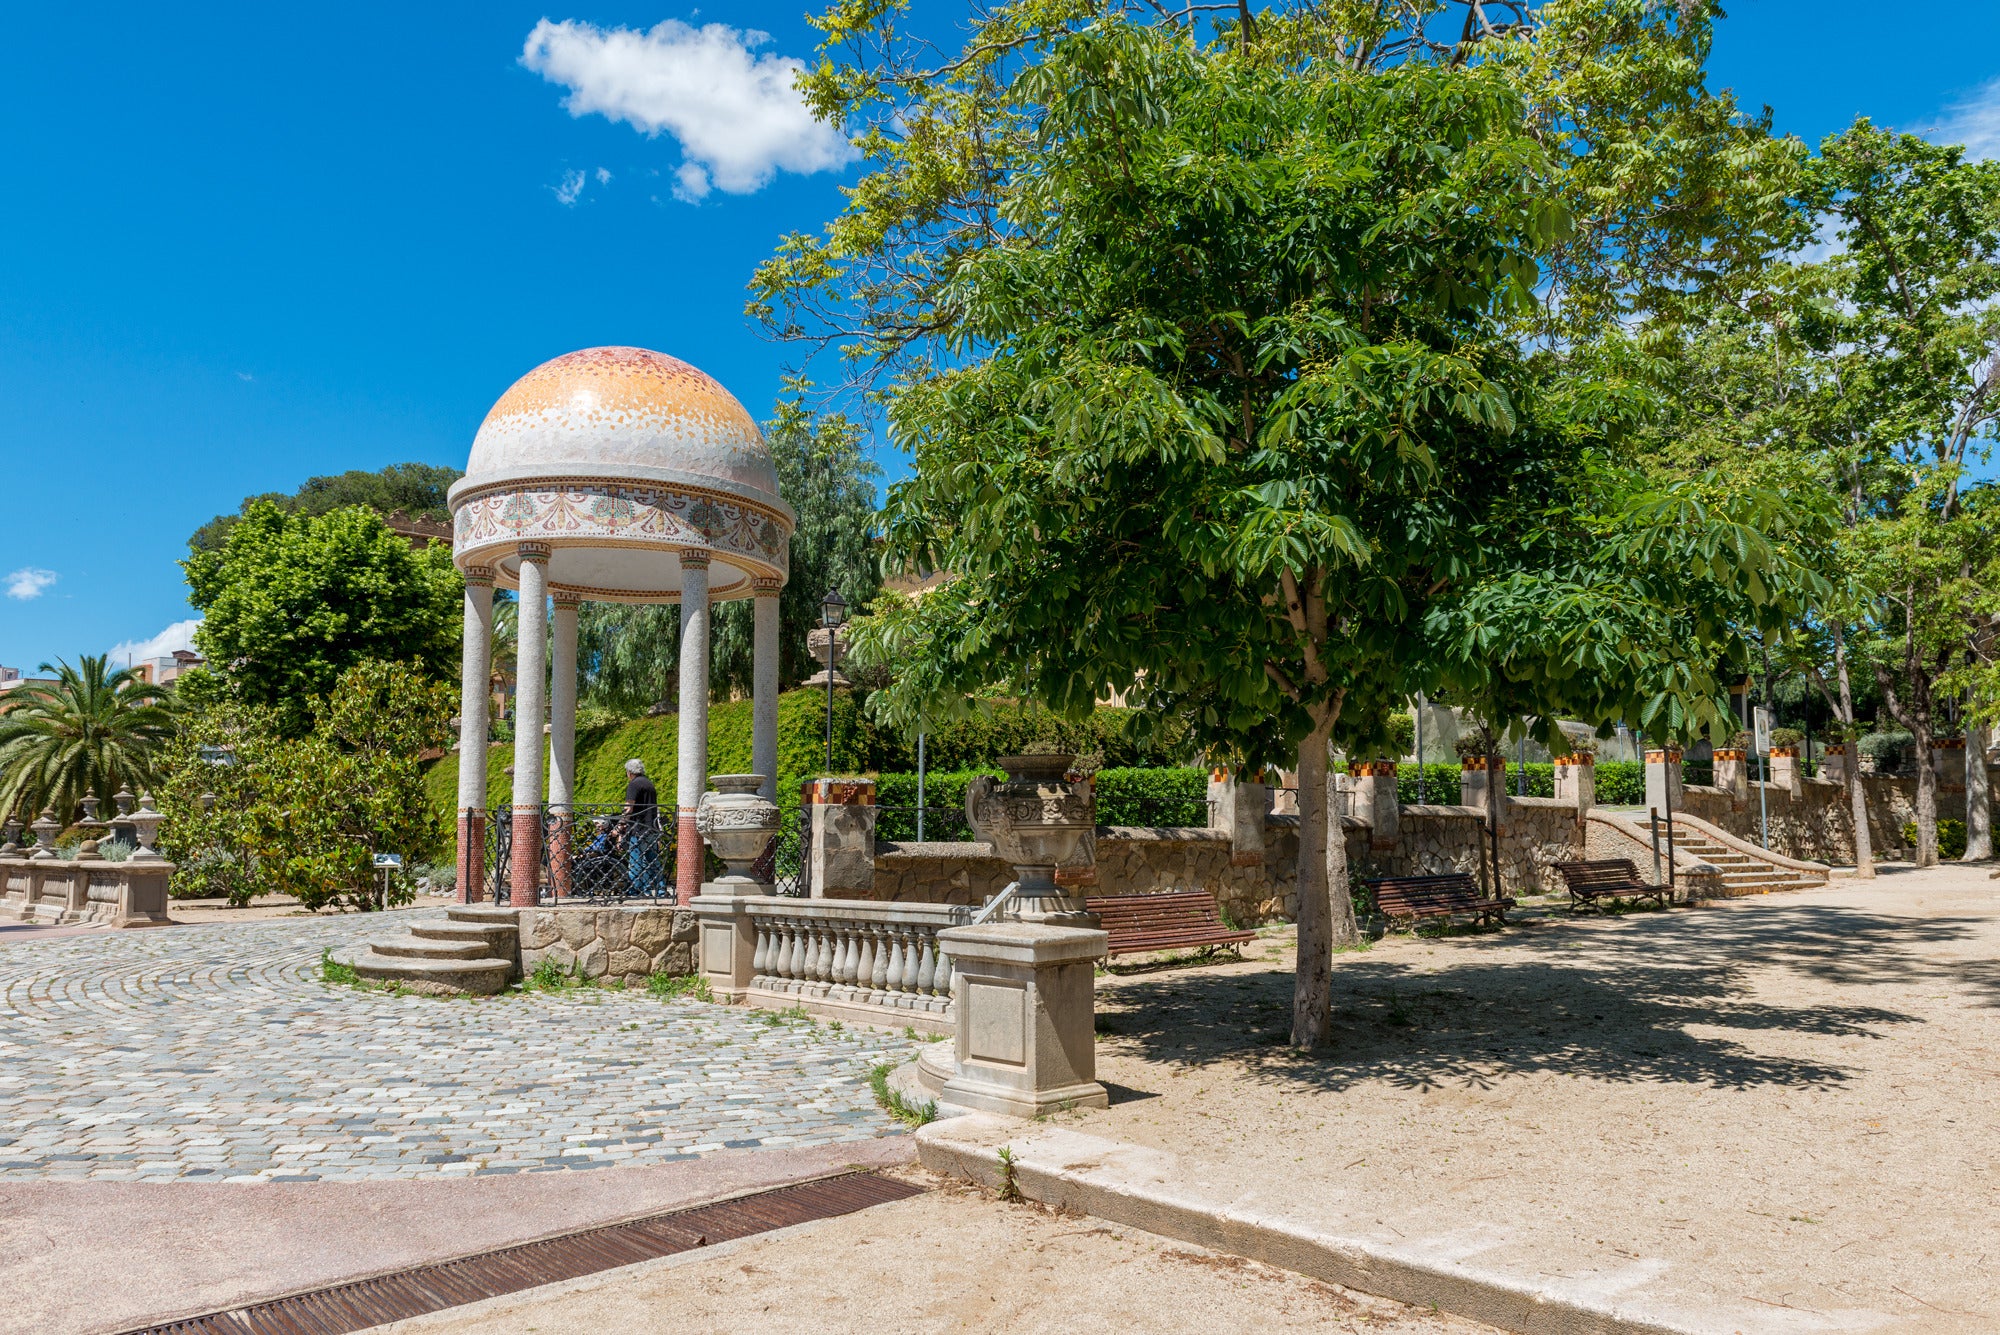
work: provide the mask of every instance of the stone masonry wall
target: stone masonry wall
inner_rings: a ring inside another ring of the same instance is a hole
[[[1851,814],[1844,785],[1831,779],[1803,778],[1796,798],[1786,786],[1749,783],[1747,800],[1737,802],[1721,788],[1686,785],[1685,798],[1687,811],[1749,841],[1761,838],[1760,787],[1767,805],[1771,849],[1789,856],[1840,865],[1852,865],[1855,857]],[[1863,774],[1860,779],[1869,814],[1870,843],[1877,854],[1902,847],[1901,825],[1915,819],[1916,777]],[[1935,797],[1940,819],[1964,820],[1966,797],[1963,785],[1940,783]]]
[[[524,979],[545,961],[553,961],[557,967],[603,983],[642,987],[652,974],[686,975],[695,972],[696,920],[692,910],[670,906],[527,908],[519,914],[520,967]]]

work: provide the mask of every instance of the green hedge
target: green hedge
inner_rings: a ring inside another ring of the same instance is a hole
[[[1597,804],[1613,806],[1642,805],[1644,800],[1644,768],[1641,762],[1601,762],[1595,765],[1595,792]],[[1461,766],[1448,763],[1435,763],[1422,766],[1423,788],[1422,799],[1432,804],[1453,805],[1461,801]],[[1526,767],[1526,797],[1554,797],[1554,765],[1544,762],[1530,762]],[[1407,806],[1419,803],[1419,766],[1405,764],[1398,767],[1398,800]],[[1517,793],[1520,765],[1510,765],[1507,772],[1508,792]]]
[[[1103,705],[1081,722],[1066,721],[1036,706],[1006,705],[926,730],[925,767],[938,772],[976,771],[1004,755],[1022,754],[1032,747],[1061,750],[1099,758],[1100,767],[1128,767],[1184,760],[1177,736],[1141,746],[1127,734],[1136,711]],[[913,772],[916,767],[916,740],[883,733],[873,739],[875,769],[885,772]]]
[[[1128,767],[1100,770],[1096,776],[1096,814],[1099,825],[1206,826],[1208,822],[1206,791],[1208,776],[1205,770],[1188,767]],[[925,838],[932,841],[960,841],[974,838],[964,816],[965,791],[973,777],[983,773],[1001,777],[998,770],[967,769],[926,773],[924,790]],[[878,837],[894,841],[910,841],[916,838],[917,775],[893,772],[877,775]]]

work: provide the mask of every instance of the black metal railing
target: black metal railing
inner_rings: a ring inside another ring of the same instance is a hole
[[[676,830],[671,821],[662,821],[657,829],[626,815],[621,804],[573,803],[565,811],[541,807],[542,836],[537,883],[541,903],[618,902],[632,898],[675,902]],[[489,823],[488,851],[493,903],[506,904],[510,899],[513,851],[511,816],[503,815]]]
[[[784,816],[765,856],[755,867],[757,877],[774,885],[778,894],[793,897],[810,896],[809,854],[811,843],[811,807],[802,807]]]
[[[963,805],[928,804],[921,806],[912,805],[879,805],[876,809],[876,838],[893,842],[971,842],[977,838],[970,828]]]

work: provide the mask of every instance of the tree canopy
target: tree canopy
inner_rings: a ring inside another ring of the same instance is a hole
[[[205,614],[195,642],[208,665],[185,679],[198,699],[217,693],[235,703],[278,710],[294,733],[307,728],[313,704],[328,694],[344,671],[367,660],[405,660],[441,680],[455,679],[459,652],[462,584],[448,549],[438,544],[415,551],[371,509],[355,506],[312,515],[286,511],[273,504],[257,501],[231,530],[220,549],[194,552],[183,564],[194,606]]]
[[[413,518],[443,523],[451,519],[447,504],[448,488],[464,474],[460,469],[414,462],[389,465],[377,471],[351,470],[338,474],[310,477],[294,494],[266,493],[244,498],[236,515],[216,515],[188,538],[191,551],[202,552],[220,549],[235,524],[257,503],[268,503],[290,513],[315,516],[340,508],[361,504],[385,516],[400,511]]]

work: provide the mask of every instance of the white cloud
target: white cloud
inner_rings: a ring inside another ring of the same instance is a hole
[[[244,382],[254,382],[255,378],[254,374],[238,371],[234,373],[238,379]]]
[[[129,662],[135,664],[170,655],[177,649],[193,649],[193,634],[201,624],[201,618],[193,618],[173,623],[151,638],[121,642],[108,652],[113,666],[122,666]]]
[[[680,144],[684,162],[676,174],[676,196],[697,201],[714,188],[734,195],[755,192],[779,170],[804,173],[836,169],[855,159],[855,150],[836,129],[814,119],[793,81],[804,65],[798,59],[752,51],[770,41],[768,34],[715,23],[697,27],[669,19],[646,31],[602,28],[576,19],[558,23],[543,19],[528,36],[521,59],[526,67],[571,90],[564,104],[574,117],[596,114],[628,122],[650,136],[669,134]]]
[[[587,178],[583,172],[574,170],[565,172],[560,184],[548,187],[556,196],[559,202],[566,206],[574,206],[584,189]]]
[[[612,178],[612,173],[607,169],[602,167],[598,167],[594,174],[597,181],[600,185],[608,184]]]
[[[1939,144],[1964,144],[1971,159],[1987,159],[2000,157],[2000,78],[1995,78],[1948,108],[1942,120],[1925,131],[1926,137]]]
[[[58,580],[57,572],[31,566],[17,569],[4,577],[6,596],[12,599],[24,601],[36,599]]]

